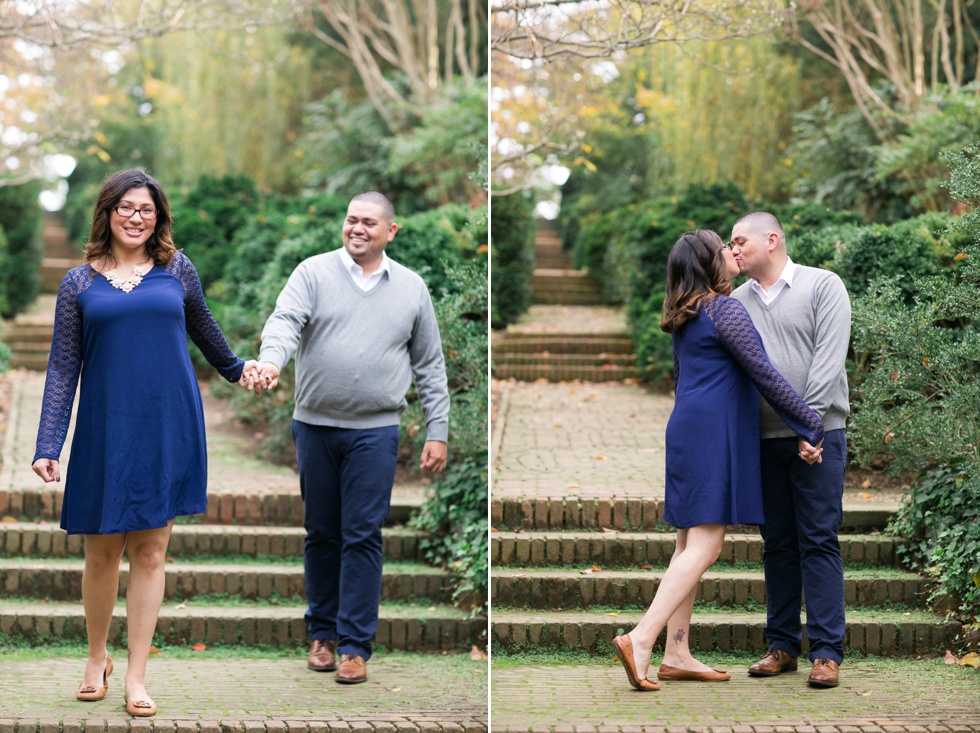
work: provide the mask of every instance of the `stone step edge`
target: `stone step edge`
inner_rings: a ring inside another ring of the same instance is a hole
[[[501,530],[515,528],[530,530],[569,529],[649,529],[663,526],[664,498],[600,498],[575,496],[549,497],[532,497],[491,498],[491,527]],[[884,529],[888,520],[899,508],[898,502],[880,502],[873,506],[845,503],[841,530],[858,529]]]
[[[565,566],[580,563],[591,563],[606,567],[637,566],[645,563],[662,564],[668,563],[675,547],[676,537],[675,532],[640,532],[618,531],[601,532],[579,531],[555,531],[513,532],[493,530],[490,537],[490,561],[493,567],[510,567]],[[844,562],[893,567],[898,564],[898,551],[904,544],[904,539],[883,535],[844,535],[839,537]],[[730,533],[726,534],[718,562],[727,563],[747,562],[762,563],[764,543],[760,534]]]
[[[647,608],[653,601],[663,577],[663,572],[614,573],[605,571],[588,575],[572,572],[559,575],[528,575],[517,572],[501,573],[495,570],[490,578],[490,594],[496,606],[520,608],[528,612],[559,608],[571,610],[587,610],[594,607],[609,607],[633,610]],[[911,574],[900,578],[849,577],[845,569],[844,600],[848,608],[886,608],[890,606],[921,609],[929,587],[928,579]],[[713,573],[709,571],[697,583],[697,600],[727,608],[744,608],[753,604],[765,607],[767,595],[763,573]]]
[[[154,638],[157,645],[198,643],[254,646],[260,644],[303,647],[309,643],[304,616],[305,608],[297,606],[263,607],[260,614],[245,606],[199,607],[176,610],[165,605],[159,615]],[[386,648],[413,651],[446,651],[469,648],[485,639],[486,619],[468,618],[464,612],[444,607],[442,614],[425,617],[404,613],[382,604],[374,642]],[[66,639],[82,641],[86,638],[84,613],[80,604],[49,604],[29,605],[0,604],[0,636],[31,640]],[[126,623],[125,608],[119,604],[114,610],[108,641],[113,645],[121,644]]]
[[[306,595],[305,572],[302,563],[293,566],[261,564],[252,565],[240,564],[206,565],[187,563],[167,563],[165,575],[164,599],[185,601],[203,595],[227,596],[243,600],[281,600],[304,599]],[[81,559],[55,562],[0,559],[0,591],[6,599],[70,601],[81,601],[84,563]],[[407,568],[384,567],[381,585],[382,601],[416,601],[427,600],[437,604],[451,604],[456,582],[451,572],[422,565],[414,565]],[[125,598],[129,575],[129,562],[120,563],[118,597]],[[481,605],[484,599],[473,595],[468,601]]]
[[[225,524],[238,523],[256,525],[285,524],[295,526],[303,526],[304,511],[302,499],[299,493],[297,480],[297,490],[293,493],[240,493],[207,491],[208,506],[204,514],[194,515],[195,520],[215,524]],[[60,518],[63,493],[62,489],[32,488],[0,490],[0,516],[26,517],[30,519],[56,520]],[[399,496],[393,495],[387,521],[389,525],[407,522],[416,509],[422,504],[422,497]]]
[[[265,525],[181,524],[174,524],[168,548],[168,557],[246,555],[247,556],[302,557],[306,532],[302,527]],[[75,557],[84,555],[83,535],[68,535],[55,523],[0,522],[0,552],[9,557]],[[386,560],[423,561],[425,554],[420,542],[426,535],[419,531],[386,527],[382,531],[383,555]]]
[[[489,729],[488,723],[462,716],[456,721],[446,720],[447,715],[441,713],[439,718],[394,715],[389,721],[382,715],[371,715],[369,720],[348,719],[344,717],[309,716],[301,718],[266,719],[253,717],[245,718],[205,716],[184,716],[172,719],[162,712],[152,718],[152,729],[157,733],[256,733],[486,733]],[[78,718],[67,716],[47,719],[25,718],[0,718],[0,733],[149,733],[151,727],[146,719],[133,718],[123,712],[105,717],[91,714]]]
[[[519,615],[495,611],[492,620],[491,637],[495,652],[525,651],[531,648],[556,648],[588,651],[593,654],[616,655],[611,643],[613,637],[629,630],[640,617],[638,612],[633,618],[578,619],[534,621]],[[855,618],[859,614],[849,614],[844,639],[845,650],[854,650],[864,654],[887,656],[900,656],[941,652],[951,647],[962,632],[962,625],[954,621],[944,621],[940,616],[934,621],[885,621]],[[689,634],[692,649],[728,651],[764,651],[765,614],[751,617],[733,615],[726,620],[695,612]],[[808,648],[805,628],[803,634],[803,648]],[[656,649],[663,649],[663,642],[659,640]]]

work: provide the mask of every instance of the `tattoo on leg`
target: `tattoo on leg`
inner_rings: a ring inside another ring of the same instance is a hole
[[[676,644],[681,644],[685,637],[685,631],[682,629],[678,629],[673,637]]]

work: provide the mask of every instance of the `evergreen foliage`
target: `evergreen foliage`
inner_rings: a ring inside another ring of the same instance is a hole
[[[504,196],[497,196],[493,198],[492,235],[491,325],[495,328],[503,328],[516,321],[531,306],[531,281],[534,265],[534,228],[532,200],[525,193],[520,192]]]

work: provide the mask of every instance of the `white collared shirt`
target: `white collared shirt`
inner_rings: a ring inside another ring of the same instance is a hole
[[[750,286],[753,291],[757,293],[765,305],[770,305],[782,291],[786,287],[791,287],[794,275],[796,271],[797,267],[788,256],[787,261],[783,271],[779,279],[766,291],[756,279],[750,280]]]
[[[380,281],[383,273],[388,272],[390,277],[390,271],[389,260],[386,253],[382,252],[382,259],[375,271],[365,278],[362,267],[356,263],[343,246],[340,250],[340,255],[346,271],[349,273],[354,283],[362,290],[366,292],[374,288]]]

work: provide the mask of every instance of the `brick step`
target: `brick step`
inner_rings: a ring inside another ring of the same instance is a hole
[[[527,612],[499,607],[494,604],[491,635],[495,653],[524,652],[530,649],[579,650],[610,657],[616,655],[611,643],[613,637],[628,631],[643,617],[640,611],[614,614],[583,611],[546,612]],[[844,647],[859,653],[890,657],[941,652],[954,646],[963,626],[958,622],[945,620],[943,616],[922,611],[894,611],[882,609],[848,610]],[[693,651],[748,651],[760,653],[764,651],[765,613],[704,611],[695,606],[689,637]],[[663,649],[663,633],[656,649]],[[808,646],[804,629],[804,650]]]
[[[290,564],[252,561],[236,563],[220,562],[166,563],[165,599],[187,600],[202,595],[226,595],[246,600],[263,599],[280,599],[286,601],[305,598],[304,567],[301,559]],[[0,559],[0,590],[6,598],[15,597],[37,599],[82,601],[82,573],[85,562],[81,559],[18,559]],[[387,563],[384,568],[381,597],[383,601],[430,601],[436,603],[451,603],[453,577],[440,569],[415,563]],[[130,563],[124,561],[120,567],[119,597],[125,597]]]
[[[76,258],[71,259],[67,258],[43,257],[39,273],[41,280],[41,292],[46,293],[57,293],[67,271],[77,266],[80,261]]]
[[[663,498],[598,498],[565,495],[552,497],[508,497],[491,499],[491,526],[498,530],[511,529],[538,530],[561,529],[607,529],[624,530],[663,529]],[[884,501],[871,504],[865,503],[845,502],[841,532],[865,533],[884,529],[889,519],[899,508],[899,502]],[[742,528],[745,532],[756,533],[758,528],[745,524]]]
[[[34,353],[14,352],[8,362],[12,368],[21,368],[36,371],[45,371],[47,367],[48,355],[47,350],[43,353]]]
[[[299,493],[298,479],[296,493],[257,493],[207,492],[208,505],[206,514],[196,515],[190,519],[191,523],[302,526],[304,515],[303,503]],[[15,519],[38,520],[59,520],[61,515],[63,489],[43,486],[8,490],[0,490],[0,516],[9,516]],[[390,509],[386,522],[388,526],[404,524],[424,501],[424,497],[416,491],[400,491],[397,485],[393,492]]]
[[[600,293],[583,293],[553,292],[532,292],[532,303],[538,305],[551,305],[584,306],[602,305],[603,301]]]
[[[304,620],[305,606],[295,604],[280,605],[249,603],[216,606],[191,602],[185,604],[164,603],[157,622],[154,644],[160,648],[168,644],[186,645],[196,643],[238,645],[271,645],[304,648],[309,644]],[[469,618],[469,612],[448,606],[381,604],[375,643],[387,649],[426,651],[468,649],[485,639],[486,619]],[[0,637],[43,644],[53,639],[82,642],[86,639],[83,607],[77,602],[25,602],[6,598],[0,609]],[[126,624],[124,603],[119,602],[114,611],[108,641],[113,646],[123,644]]]
[[[500,351],[499,349],[494,351],[494,364],[498,366],[505,364],[509,366],[535,365],[539,366],[568,367],[584,366],[591,367],[602,367],[609,365],[631,367],[635,366],[636,356],[632,353],[616,353],[604,352],[597,354],[552,354],[548,352],[530,353]]]
[[[601,291],[599,284],[584,271],[572,269],[534,269],[532,276],[532,290],[543,292],[550,290],[588,293]]]
[[[17,343],[30,344],[42,344],[47,348],[49,347],[52,339],[53,331],[53,325],[41,326],[12,322],[6,327],[3,332],[4,341],[10,346]]]
[[[560,236],[557,232],[536,232],[534,240],[534,245],[535,251],[544,250],[556,250],[561,251],[563,246],[562,240]]]
[[[533,381],[544,379],[553,382],[573,381],[604,382],[620,381],[638,378],[640,372],[634,367],[611,365],[595,366],[552,364],[499,364],[495,362],[493,372],[496,379],[515,379],[523,381]]]
[[[573,531],[557,532],[517,532],[493,531],[490,540],[490,560],[495,574],[502,568],[591,566],[597,565],[604,569],[635,567],[645,564],[662,567],[668,563],[674,551],[676,534],[672,532],[604,532]],[[839,537],[844,563],[890,568],[897,566],[897,551],[904,540],[883,535],[845,534]],[[759,534],[728,533],[725,538],[720,556],[716,564],[762,563],[763,541]]]
[[[527,609],[582,609],[598,606],[645,609],[650,605],[664,574],[663,570],[605,570],[585,573],[580,570],[550,570],[536,569],[502,570],[495,567],[491,579],[490,592],[495,605]],[[844,594],[847,608],[892,605],[920,607],[927,593],[927,582],[921,576],[892,569],[886,571],[854,570],[845,568]],[[766,605],[766,593],[762,565],[747,569],[709,569],[700,580],[697,599],[724,607],[742,607],[753,604]]]
[[[501,353],[522,353],[537,354],[541,353],[558,354],[633,354],[633,345],[629,335],[607,335],[597,336],[588,334],[528,335],[517,333],[508,333],[493,342],[494,359]]]
[[[305,530],[301,527],[188,524],[174,524],[168,548],[168,556],[181,559],[198,559],[204,557],[217,557],[242,556],[254,558],[302,558]],[[82,557],[84,553],[82,535],[68,535],[54,522],[0,522],[0,556],[9,557],[55,558]],[[382,531],[383,555],[386,560],[422,561],[423,557],[420,541],[425,535],[413,530],[384,527]]]
[[[575,271],[576,269],[572,260],[566,253],[560,252],[548,252],[536,251],[534,255],[534,265],[535,269],[559,270],[568,270]]]

